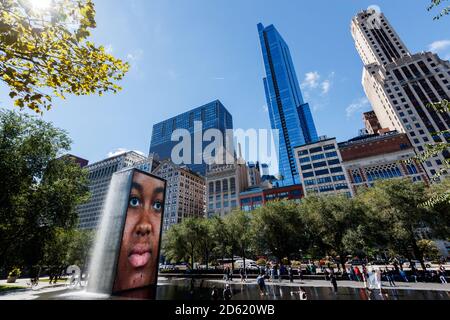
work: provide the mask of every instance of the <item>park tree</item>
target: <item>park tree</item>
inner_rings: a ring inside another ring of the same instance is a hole
[[[314,196],[308,197],[302,203],[300,208],[303,219],[308,229],[313,236],[313,242],[321,248],[326,254],[339,256],[341,265],[345,271],[346,257],[350,250],[355,250],[355,246],[360,240],[363,233],[365,221],[365,212],[361,203],[355,199],[351,199],[343,195],[337,195],[324,197]],[[353,246],[349,248],[349,242]]]
[[[173,226],[166,232],[163,243],[163,254],[170,262],[179,262],[181,261],[190,262],[190,268],[193,269],[196,262],[201,260],[205,253],[205,248],[203,242],[205,236],[209,229],[205,228],[205,224],[202,219],[196,218],[189,218],[183,220],[181,223]]]
[[[67,260],[69,265],[75,265],[80,267],[82,273],[86,273],[90,259],[91,250],[92,250],[95,238],[95,230],[85,230],[75,229],[70,231],[70,242],[68,248],[66,248],[67,252]]]
[[[406,256],[411,260],[413,256],[420,261],[423,269],[426,269],[423,259],[423,252],[416,242],[419,240],[418,231],[425,230],[432,234],[436,231],[443,222],[442,217],[448,214],[449,211],[440,212],[420,205],[426,200],[426,186],[422,183],[414,183],[409,179],[401,179],[399,180],[390,180],[377,182],[373,188],[368,189],[359,195],[359,199],[364,203],[370,216],[379,223],[375,231],[379,234],[378,240],[384,239],[382,245],[399,254]]]
[[[95,8],[92,0],[53,0],[49,6],[45,7],[33,5],[33,1],[23,0],[1,0],[0,5],[0,79],[9,89],[9,95],[16,107],[29,108],[39,113],[51,109],[54,96],[64,99],[68,94],[82,95],[97,94],[101,95],[106,92],[116,92],[121,89],[116,83],[123,78],[128,69],[129,65],[107,53],[103,46],[97,46],[88,40],[91,30],[96,27],[95,16]]]
[[[214,249],[216,246],[215,239],[213,235],[213,222],[208,219],[197,219],[198,227],[199,248],[198,252],[200,257],[203,257],[203,262],[206,266],[208,270],[210,259]]]
[[[232,268],[234,271],[234,257],[236,254],[242,257],[245,269],[246,262],[249,252],[251,240],[251,234],[250,230],[251,226],[251,218],[249,214],[243,211],[235,210],[229,214],[224,218],[225,224],[228,230],[229,239],[231,247],[232,261]]]
[[[259,208],[253,213],[252,225],[253,243],[256,252],[260,254],[265,254],[269,253],[276,257],[280,263],[285,258],[289,259],[301,249],[307,250],[309,243],[309,233],[306,225],[302,219],[297,202],[285,200],[286,201],[277,201],[268,203],[266,206]]]
[[[431,240],[426,239],[422,239],[417,242],[420,251],[423,252],[424,256],[428,259],[433,260],[438,260],[439,258],[440,253],[438,248],[435,242]]]
[[[7,267],[13,265],[33,266],[43,260],[45,244],[53,241],[59,229],[68,230],[75,227],[77,220],[76,207],[88,199],[87,173],[69,157],[60,157],[70,150],[71,141],[66,132],[41,119],[24,114],[1,110],[0,115],[0,176],[2,181],[0,188],[0,266]]]
[[[231,249],[231,234],[230,236],[231,231],[229,230],[228,226],[222,218],[218,216],[214,216],[209,219],[211,223],[212,240],[215,246],[213,249],[213,254],[217,257],[224,261],[226,256],[230,253]]]
[[[184,262],[189,260],[188,251],[188,246],[184,239],[185,235],[184,229],[182,224],[177,224],[172,226],[168,231],[164,233],[162,244],[162,253],[166,259],[172,263]]]

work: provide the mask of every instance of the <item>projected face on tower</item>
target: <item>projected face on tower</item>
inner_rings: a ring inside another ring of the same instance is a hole
[[[115,293],[155,285],[157,281],[158,263],[161,228],[163,213],[165,186],[165,182],[149,175],[136,171],[133,176],[126,218],[121,245],[113,291]]]

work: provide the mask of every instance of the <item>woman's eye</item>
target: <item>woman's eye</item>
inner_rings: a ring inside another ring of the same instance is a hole
[[[130,199],[129,205],[132,207],[134,207],[134,208],[139,206],[140,204],[140,200],[138,198],[134,197]]]
[[[158,201],[153,204],[153,208],[158,211],[161,211],[162,209],[162,203]]]

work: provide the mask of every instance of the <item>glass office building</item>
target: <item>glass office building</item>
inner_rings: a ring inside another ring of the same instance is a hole
[[[316,129],[310,109],[309,104],[304,102],[288,46],[276,29],[273,25],[266,27],[258,23],[258,28],[262,50],[266,73],[264,80],[264,85],[270,117],[272,129],[279,130],[278,154],[279,162],[279,172],[283,179],[282,185],[294,185],[300,183],[300,176],[296,164],[294,154],[294,148],[306,144],[318,141],[318,137]]]
[[[154,125],[151,140],[150,152],[158,155],[160,160],[172,159],[171,158],[173,148],[181,142],[172,140],[172,133],[177,129],[185,129],[189,131],[191,139],[191,162],[185,164],[190,170],[203,176],[205,175],[207,165],[203,159],[202,163],[195,164],[194,160],[200,158],[198,153],[196,158],[194,144],[195,122],[201,122],[202,138],[206,130],[213,129],[217,129],[221,131],[223,135],[224,147],[234,151],[233,146],[227,146],[226,130],[233,129],[233,120],[231,115],[219,100],[217,100],[172,118]],[[202,147],[199,151],[203,152],[207,146],[212,142],[202,142]]]

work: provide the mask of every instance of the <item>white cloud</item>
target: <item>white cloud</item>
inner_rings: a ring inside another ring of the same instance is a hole
[[[137,61],[141,59],[144,53],[145,52],[141,49],[137,49],[132,52],[128,53],[127,56],[126,56],[128,60],[133,61]]]
[[[312,71],[314,72],[310,72],[306,73],[305,78],[302,84],[302,87],[306,89],[314,89],[318,87],[319,85],[319,81],[321,77],[319,73],[316,71]]]
[[[330,80],[326,80],[321,84],[322,90],[322,94],[326,94],[330,91],[331,87],[331,82]]]
[[[214,77],[213,80],[225,80],[225,78],[223,77]]]
[[[440,40],[432,43],[428,46],[429,51],[436,52],[441,52],[447,49],[448,48],[450,48],[450,40]]]
[[[301,85],[302,89],[304,92],[305,96],[309,96],[309,91],[312,91],[317,89],[320,88],[322,96],[323,95],[325,95],[329,93],[333,83],[334,75],[335,77],[335,72],[331,72],[328,77],[322,81],[321,82],[322,76],[317,71],[314,71],[306,73],[305,78]]]
[[[269,110],[267,105],[263,105],[262,108],[265,113],[268,113]]]
[[[348,118],[350,118],[355,114],[359,112],[361,112],[368,108],[368,107],[370,104],[369,100],[365,97],[356,100],[346,108],[346,113]]]
[[[114,151],[110,152],[107,154],[107,158],[109,158],[121,155],[130,151],[130,150],[123,148],[119,148]],[[143,156],[146,156],[145,153],[142,152],[137,150],[132,150],[135,152]]]

